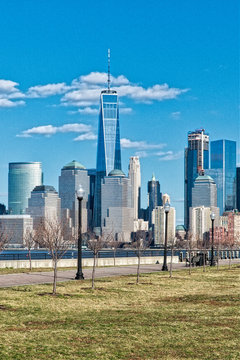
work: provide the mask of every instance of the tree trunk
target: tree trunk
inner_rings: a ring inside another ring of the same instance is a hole
[[[114,268],[116,265],[116,249],[114,249]]]
[[[219,270],[219,246],[218,244],[217,251],[217,270]]]
[[[231,264],[232,252],[233,251],[229,250],[229,269],[231,269]]]
[[[31,251],[29,248],[28,253],[29,257],[30,271],[32,270],[32,266],[31,255]]]
[[[138,255],[138,259],[137,274],[137,284],[139,284],[140,270],[140,260],[141,258],[139,253]]]
[[[173,258],[173,246],[172,244],[171,250],[171,254],[170,269],[170,279],[172,276],[172,272]]]
[[[206,272],[206,252],[204,247],[203,252],[203,272]]]
[[[55,259],[53,259],[54,265],[54,273],[53,288],[53,295],[56,295],[56,291],[57,279],[57,260]]]
[[[95,281],[94,283],[95,278],[95,274],[96,260],[97,255],[94,254],[93,268],[92,271],[92,289],[96,288],[95,287]]]
[[[189,252],[189,275],[191,275],[191,271],[192,265],[191,261],[192,257],[191,250]]]

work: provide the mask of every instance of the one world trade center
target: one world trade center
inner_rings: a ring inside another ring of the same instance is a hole
[[[97,161],[96,168],[96,177],[94,201],[94,227],[97,228],[101,226],[101,180],[110,173],[113,169],[117,169],[121,170],[121,154],[120,139],[119,116],[119,108],[117,91],[110,89],[110,50],[108,50],[108,89],[101,91],[100,98],[100,107],[98,129]]]

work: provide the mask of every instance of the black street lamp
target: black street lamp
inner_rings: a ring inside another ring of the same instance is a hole
[[[78,245],[78,249],[77,268],[77,272],[75,278],[76,280],[83,279],[84,279],[84,276],[82,270],[82,202],[84,194],[84,191],[81,185],[80,185],[78,190],[76,190],[76,194],[78,201]]]
[[[214,224],[215,216],[214,212],[211,212],[210,216],[212,223],[212,241],[211,256],[210,266],[215,266],[214,253]]]
[[[162,269],[162,271],[168,271],[167,262],[167,236],[168,220],[168,214],[170,210],[170,205],[168,201],[164,204],[165,218],[165,237],[164,254],[164,259]]]

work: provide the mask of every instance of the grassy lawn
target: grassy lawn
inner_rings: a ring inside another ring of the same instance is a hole
[[[167,274],[159,273],[142,275],[140,286],[135,284],[135,277],[131,276],[108,278],[96,281],[97,289],[92,292],[89,281],[60,283],[58,287],[59,296],[54,297],[48,294],[51,290],[51,285],[26,286],[4,289],[0,289],[0,359],[34,359],[38,360],[47,359],[71,359],[114,360],[166,359],[170,360],[185,359],[201,360],[206,359],[240,359],[240,324],[239,320],[240,308],[240,268],[235,266],[231,269],[209,270],[204,274],[201,269],[194,270],[190,277],[186,269],[175,273],[171,280]]]

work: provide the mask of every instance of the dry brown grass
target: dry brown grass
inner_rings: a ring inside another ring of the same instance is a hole
[[[50,359],[76,359],[123,360],[164,359],[168,360],[189,359],[195,360],[240,359],[239,335],[240,331],[239,319],[240,307],[240,268],[234,267],[230,269],[212,270],[204,274],[200,269],[194,270],[191,277],[186,271],[174,272],[174,276],[171,280],[166,273],[159,273],[142,275],[140,285],[135,285],[135,277],[129,276],[104,279],[96,281],[98,288],[92,292],[90,288],[90,281],[61,283],[58,286],[58,296],[49,296],[51,285],[26,286],[4,289],[0,289],[0,359],[33,359],[37,360]]]

